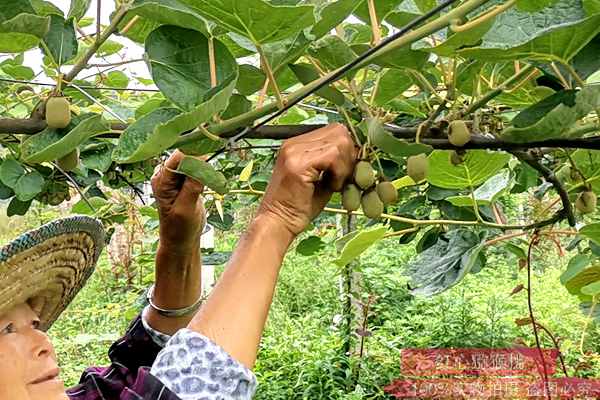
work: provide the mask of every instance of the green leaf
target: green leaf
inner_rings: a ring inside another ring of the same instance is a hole
[[[161,25],[174,25],[199,31],[206,35],[209,34],[206,21],[202,16],[186,5],[177,0],[136,0],[129,13],[152,21]]]
[[[421,70],[428,60],[430,55],[426,52],[412,49],[408,47],[400,47],[374,59],[372,63],[388,68],[408,68],[417,70]]]
[[[25,215],[31,206],[32,200],[26,201],[25,202],[21,201],[16,197],[14,197],[9,204],[7,210],[7,216],[9,217],[17,215],[21,216]]]
[[[30,49],[38,45],[40,41],[47,33],[50,27],[50,17],[43,17],[31,14],[19,14],[13,18],[0,23],[0,53],[19,53]],[[0,11],[0,21],[3,14]]]
[[[576,295],[581,294],[581,289],[589,284],[600,281],[600,267],[597,263],[591,264],[589,258],[584,255],[578,255],[570,260],[567,270],[561,275],[561,282],[571,294]]]
[[[311,256],[319,252],[325,248],[325,244],[320,237],[316,236],[309,236],[298,243],[296,247],[296,252],[303,256]]]
[[[19,65],[13,65],[7,64],[9,65],[4,65],[1,69],[6,73],[15,79],[24,80],[32,80],[35,75],[34,71],[30,68],[25,66]]]
[[[350,233],[347,237],[352,236],[349,240],[346,241],[341,250],[338,258],[332,262],[340,267],[344,267],[358,257],[365,251],[375,243],[383,238],[389,228],[379,225],[359,231],[358,233],[354,232]],[[346,240],[343,238],[338,241],[342,241]]]
[[[112,163],[112,154],[114,145],[106,143],[107,144],[97,145],[91,148],[87,148],[81,151],[80,158],[81,162],[86,168],[96,170],[100,172],[106,172],[110,167]]]
[[[592,283],[581,288],[581,293],[585,295],[592,296],[597,296],[600,292],[600,279],[599,281]]]
[[[4,185],[8,186],[9,188],[14,189],[18,181],[26,172],[23,166],[18,162],[14,160],[10,159],[6,159],[0,166],[0,179]]]
[[[209,63],[208,39],[200,32],[173,26],[162,26],[148,36],[146,43],[146,50],[148,61],[154,81],[166,97],[182,109],[188,111],[195,111],[197,107],[218,93],[227,90],[233,81],[234,87],[238,76],[238,69],[236,61],[227,48],[220,41],[214,40],[217,79],[218,84],[215,88],[211,88],[211,81]]]
[[[252,102],[244,96],[237,94],[233,94],[229,100],[229,104],[226,110],[221,114],[221,118],[225,120],[232,118],[247,112],[251,110],[253,106]]]
[[[216,170],[207,162],[190,156],[186,156],[181,161],[177,169],[178,172],[200,182],[209,188],[222,195],[228,193],[228,183],[225,177],[221,172]]]
[[[411,276],[412,294],[430,296],[440,293],[458,284],[475,265],[481,251],[485,245],[485,236],[463,228],[450,231],[444,236],[440,237],[436,243],[420,254],[408,266]]]
[[[317,71],[311,64],[295,64],[289,65],[290,68],[298,78],[302,84],[306,85],[320,78],[318,71]],[[345,103],[345,97],[340,91],[331,86],[327,86],[315,92],[319,96],[331,102],[336,105],[340,106]]]
[[[28,0],[3,0],[0,6],[0,22],[3,22],[9,20],[22,13],[35,14],[35,11],[31,4]]]
[[[502,132],[502,138],[507,141],[520,143],[525,142],[558,138],[575,137],[568,132],[578,121],[600,106],[600,86],[587,86],[578,92],[570,91],[562,91],[546,98],[539,103],[521,112],[513,122],[513,126],[506,129]]]
[[[129,83],[129,79],[125,73],[121,71],[112,71],[107,74],[105,82],[107,86],[119,88],[126,88]]]
[[[440,187],[450,189],[455,189],[474,188],[483,183],[493,176],[508,163],[511,157],[509,154],[498,152],[489,152],[485,150],[476,150],[468,151],[463,164],[455,166],[449,161],[449,152],[437,150],[430,154],[429,159],[429,172],[427,180],[430,184]]]
[[[73,214],[88,215],[94,215],[97,211],[106,206],[110,204],[106,199],[99,197],[93,197],[86,199],[89,201],[87,202],[83,199],[78,202],[72,207],[71,211]],[[94,208],[92,209],[89,204]]]
[[[509,170],[505,169],[496,175],[492,177],[474,191],[473,194],[478,205],[490,205],[502,194],[508,189],[511,182],[511,175]],[[445,199],[456,206],[469,207],[473,207],[473,199],[471,195],[463,195],[459,196],[452,196]]]
[[[328,70],[334,70],[352,61],[356,58],[356,54],[352,50],[340,37],[332,35],[328,35],[317,41],[312,44],[309,49],[309,54],[315,58]]]
[[[554,5],[558,0],[517,0],[516,6],[518,10],[529,12],[536,12],[541,10],[546,7]]]
[[[600,13],[600,0],[583,0],[583,4],[584,10],[585,10],[587,15],[591,15],[598,14]]]
[[[181,0],[187,5],[205,18],[228,30],[247,37],[255,44],[264,44],[285,39],[314,24],[314,7],[309,5],[279,6],[272,5],[262,0]]]
[[[38,171],[34,170],[30,172],[27,172],[18,179],[13,189],[15,193],[18,200],[25,202],[32,200],[38,194],[42,191],[44,184],[44,179]]]
[[[93,114],[88,114],[76,125],[69,130],[56,130],[48,128],[41,132],[26,139],[21,146],[21,157],[25,162],[36,164],[56,160],[63,157],[73,151],[81,144],[92,137],[109,130],[108,123],[103,119],[101,115]]]
[[[67,19],[74,18],[77,22],[84,17],[88,10],[91,4],[91,0],[71,0],[70,8],[68,14]]]
[[[366,131],[371,143],[384,152],[394,157],[400,157],[398,158],[424,153],[429,153],[433,150],[431,146],[413,143],[409,143],[403,140],[395,138],[393,135],[384,130],[383,126],[380,121],[375,118],[371,118],[366,121],[366,126],[363,126],[363,130]]]
[[[57,15],[50,15],[50,28],[43,40],[50,54],[47,54],[45,49],[43,49],[46,55],[50,55],[57,64],[62,65],[76,56],[78,49],[78,44],[74,26],[74,22],[72,19],[66,20],[61,16]]]
[[[404,69],[390,69],[382,75],[376,88],[376,92],[374,98],[374,103],[377,105],[382,106],[400,95],[410,88],[413,84],[412,78],[410,76]]]
[[[113,160],[119,163],[133,163],[148,159],[163,152],[174,144],[182,133],[189,131],[200,125],[227,108],[235,85],[234,79],[227,86],[203,103],[199,104],[196,108],[188,112],[183,112],[173,108],[160,108],[155,110],[138,120],[124,131],[113,154]]]
[[[311,29],[311,35],[318,39],[327,34],[333,29],[345,21],[347,17],[351,15],[358,7],[365,3],[365,0],[338,0],[328,4],[318,11],[319,16],[318,21]]]
[[[53,4],[49,1],[43,0],[29,0],[34,9],[36,14],[40,16],[46,16],[54,14],[58,15],[62,17],[65,15],[62,10]]]
[[[593,241],[597,244],[600,245],[600,223],[592,223],[594,224],[589,224],[583,227],[579,230],[579,234]]]
[[[520,11],[515,8],[509,10],[499,15],[491,29],[483,36],[481,46],[463,50],[458,53],[465,57],[491,60],[513,60],[517,58],[524,58],[538,60],[559,60],[568,61],[594,37],[600,30],[600,17],[592,16],[587,18],[580,0],[561,0],[551,7],[547,7],[538,12],[532,13]],[[520,29],[513,29],[516,25]]]
[[[245,96],[249,96],[257,92],[263,87],[266,80],[266,76],[264,72],[260,69],[251,65],[247,64],[239,65],[239,77],[236,88],[240,94]]]

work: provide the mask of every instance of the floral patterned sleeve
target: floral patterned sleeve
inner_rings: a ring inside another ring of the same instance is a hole
[[[182,400],[244,400],[252,398],[257,388],[257,380],[253,372],[231,357],[226,351],[206,337],[188,329],[182,329],[173,336],[159,354],[153,365],[150,373],[158,379]]]

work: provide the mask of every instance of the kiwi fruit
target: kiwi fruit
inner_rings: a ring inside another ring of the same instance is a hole
[[[455,146],[461,147],[467,144],[471,139],[471,133],[465,122],[462,120],[455,120],[450,122],[448,134],[448,138],[450,143]]]
[[[79,158],[80,154],[78,148],[69,153],[63,157],[57,160],[57,165],[63,170],[68,172],[73,170],[77,168],[79,164]]]
[[[407,173],[411,178],[416,183],[420,182],[426,178],[428,173],[429,162],[427,156],[424,154],[417,155],[408,157],[407,164]]]
[[[597,204],[597,195],[593,192],[588,190],[588,191],[581,192],[576,201],[575,206],[581,213],[586,214],[595,211]]]
[[[456,151],[451,151],[449,158],[450,163],[455,166],[462,164],[464,161],[464,159],[465,153],[461,153]]]
[[[383,213],[384,205],[380,198],[375,190],[371,190],[363,194],[361,201],[362,209],[364,214],[368,217],[372,219],[378,219],[381,215]]]
[[[348,211],[355,211],[359,209],[361,204],[361,191],[356,185],[352,184],[345,185],[342,195],[342,204],[344,209]]]
[[[354,180],[357,185],[362,189],[367,189],[371,187],[375,182],[376,176],[371,164],[366,161],[361,161],[356,164],[354,175]]]
[[[54,129],[62,129],[67,127],[71,121],[70,104],[68,100],[64,97],[51,97],[47,100],[46,107],[46,121],[49,128]]]
[[[380,199],[383,203],[385,205],[396,203],[398,199],[398,194],[397,190],[391,182],[385,181],[379,183],[376,188],[376,191]]]

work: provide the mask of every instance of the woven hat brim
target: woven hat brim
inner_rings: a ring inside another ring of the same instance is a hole
[[[85,216],[75,216],[54,221],[35,230],[27,232],[0,249],[0,316],[17,305],[29,301],[34,304],[40,318],[42,329],[47,330],[65,309],[91,276],[105,243],[105,235],[102,225],[98,220]]]

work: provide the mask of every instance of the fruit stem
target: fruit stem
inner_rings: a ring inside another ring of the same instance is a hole
[[[274,73],[269,61],[266,56],[261,46],[257,44],[255,45],[260,57],[262,67],[267,76],[267,78],[271,85],[275,93],[279,109],[283,109],[285,106],[285,101],[277,84]]]

